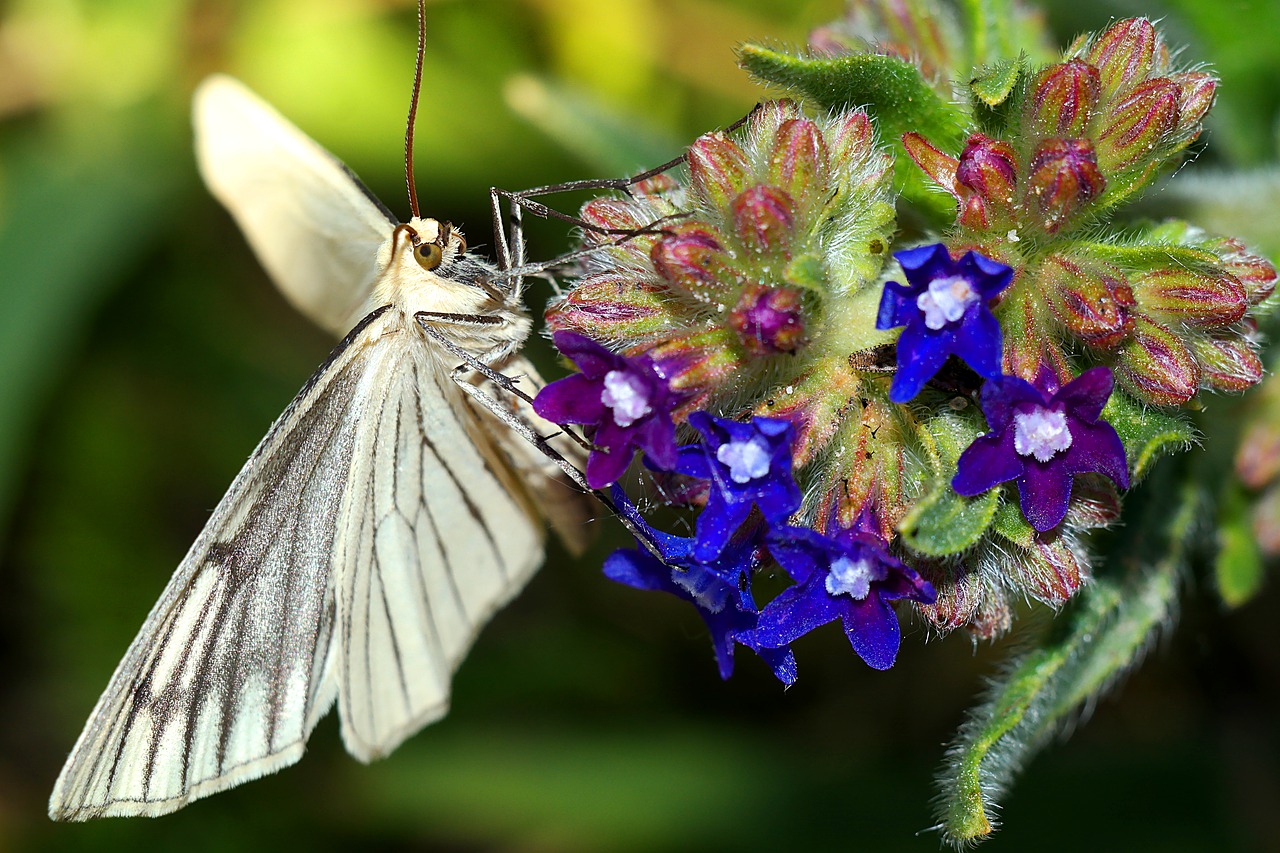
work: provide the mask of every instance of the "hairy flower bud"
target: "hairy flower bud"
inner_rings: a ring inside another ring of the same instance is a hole
[[[675,288],[703,299],[721,298],[727,286],[734,278],[721,244],[716,235],[708,229],[692,225],[662,238],[653,247],[650,256],[654,269]]]
[[[692,187],[711,206],[724,207],[745,188],[747,181],[747,165],[745,156],[737,144],[718,131],[701,136],[688,150],[687,157]]]
[[[960,186],[964,204],[960,217],[961,223],[972,228],[998,227],[998,223],[1009,223],[1013,214],[1018,165],[1016,152],[1008,143],[990,138],[982,134],[974,134],[969,139],[956,167],[956,178]]]
[[[1245,290],[1239,281],[1228,272],[1214,277],[1179,268],[1166,268],[1143,273],[1134,280],[1134,292],[1138,302],[1147,313],[1162,315],[1190,326],[1212,328],[1230,325],[1241,319],[1247,307]]]
[[[1123,273],[1108,265],[1085,266],[1073,259],[1059,255],[1052,255],[1045,259],[1041,273],[1041,285],[1058,320],[1070,331],[1092,345],[1104,348],[1112,348],[1120,343],[1132,327],[1130,311],[1135,305],[1133,292]]]
[[[1255,347],[1250,341],[1240,336],[1222,337],[1211,336],[1192,340],[1190,348],[1202,366],[1204,384],[1211,389],[1233,392],[1243,392],[1261,381],[1264,369]]]
[[[1086,139],[1050,139],[1039,144],[1031,163],[1030,172],[1025,192],[1043,215],[1042,227],[1049,233],[1055,233],[1104,191],[1106,184],[1091,142]]]
[[[1036,78],[1027,104],[1030,132],[1039,137],[1076,138],[1086,136],[1101,94],[1101,84],[1098,71],[1095,67],[1079,59],[1072,59],[1067,62],[1044,69]]]
[[[729,326],[736,332],[748,353],[757,357],[794,352],[804,343],[804,322],[801,294],[796,289],[756,284],[746,287],[728,319]]]
[[[1161,153],[1160,149],[1173,139],[1179,126],[1181,91],[1178,85],[1169,79],[1157,78],[1139,85],[1109,110],[1097,140],[1098,161],[1102,169],[1109,174],[1129,168],[1145,160],[1155,159]]]
[[[672,319],[666,309],[662,289],[654,282],[637,282],[612,272],[586,276],[568,293],[548,308],[545,315],[548,327],[554,331],[575,331],[600,341],[651,339],[665,331],[672,325]]]
[[[795,221],[795,203],[791,195],[782,189],[771,186],[756,186],[745,191],[732,201],[731,207],[734,230],[741,244],[745,249],[764,255],[782,255],[786,253]]]
[[[1276,268],[1270,261],[1249,251],[1242,241],[1232,238],[1219,238],[1209,246],[1218,253],[1225,270],[1236,278],[1245,290],[1247,302],[1251,306],[1255,306],[1266,300],[1274,292],[1278,277]]]
[[[1133,331],[1121,349],[1116,362],[1117,375],[1130,392],[1150,403],[1157,405],[1175,405],[1185,403],[1194,396],[1200,384],[1202,376],[1200,365],[1181,339],[1169,329],[1139,315],[1135,320]]]
[[[818,176],[825,173],[829,166],[827,146],[821,130],[815,123],[807,119],[792,119],[783,122],[776,132],[768,155],[766,177],[768,183],[779,189],[795,202],[806,198],[813,190]]]
[[[1093,41],[1084,57],[1091,64],[1098,68],[1101,85],[1106,93],[1114,93],[1121,89],[1132,87],[1146,78],[1156,66],[1159,56],[1158,42],[1159,38],[1152,22],[1144,18],[1134,18],[1116,22]]]
[[[1210,74],[1202,72],[1189,72],[1172,75],[1168,78],[1179,87],[1179,133],[1193,137],[1199,134],[1199,126],[1212,106],[1216,96],[1218,80]]]

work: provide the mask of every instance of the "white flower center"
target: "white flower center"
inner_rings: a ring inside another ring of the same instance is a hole
[[[917,306],[924,313],[926,326],[933,330],[940,330],[948,323],[962,318],[968,306],[978,300],[979,296],[967,279],[961,276],[932,279],[926,291],[917,297]]]
[[[732,441],[724,443],[717,449],[716,458],[730,469],[730,476],[735,483],[743,484],[767,475],[770,469],[771,455],[767,442],[758,435],[746,441]]]
[[[607,373],[604,378],[604,390],[601,395],[601,403],[613,410],[614,420],[619,427],[628,427],[652,411],[646,391],[645,384],[641,378],[628,371],[616,370]]]
[[[856,560],[841,556],[831,562],[825,584],[827,592],[833,596],[849,594],[854,600],[864,600],[870,592],[870,585],[873,578],[873,562],[865,558]]]
[[[1039,462],[1046,462],[1072,445],[1072,438],[1064,412],[1051,410],[1038,406],[1030,412],[1017,412],[1014,416],[1014,443],[1016,452],[1024,456],[1034,456]]]

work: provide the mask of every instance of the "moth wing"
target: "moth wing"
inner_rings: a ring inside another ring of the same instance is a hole
[[[387,345],[385,309],[369,316],[339,345],[274,424],[240,472],[174,574],[116,670],[58,778],[48,806],[52,819],[80,820],[113,815],[158,815],[176,810],[192,800],[275,771],[298,760],[313,726],[332,704],[336,691],[333,639],[336,609],[330,573],[333,546],[366,412],[370,355]]]
[[[374,284],[379,274],[377,252],[398,221],[343,164],[239,82],[224,75],[214,75],[201,82],[192,101],[197,157],[201,175],[213,195],[229,210],[262,263],[286,298],[310,320],[339,338],[370,311]]]
[[[473,411],[433,347],[419,335],[417,344],[386,351],[387,363],[377,371],[379,399],[369,412],[378,422],[362,434],[335,548],[339,662],[339,704],[344,742],[354,756],[365,762],[389,753],[406,738],[447,712],[452,675],[486,621],[519,592],[543,560],[542,530],[524,483],[493,443],[507,429],[487,415]]]

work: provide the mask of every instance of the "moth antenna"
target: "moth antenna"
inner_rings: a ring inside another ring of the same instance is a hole
[[[419,218],[420,212],[414,178],[414,130],[420,93],[425,46],[425,0],[418,0],[418,40],[414,79],[405,137],[405,159],[406,181],[412,218]]]

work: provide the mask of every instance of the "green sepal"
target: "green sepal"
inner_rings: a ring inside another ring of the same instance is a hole
[[[1158,232],[1147,232],[1142,235],[1143,243],[1087,242],[1077,242],[1068,250],[1077,254],[1106,261],[1129,271],[1140,272],[1172,268],[1179,268],[1206,274],[1217,274],[1221,272],[1221,260],[1215,252],[1191,246],[1146,241],[1169,239],[1167,231],[1163,228]]]
[[[914,64],[895,56],[862,53],[836,57],[811,58],[790,55],[755,44],[745,44],[738,51],[740,65],[760,83],[777,86],[823,110],[833,111],[862,107],[867,110],[882,137],[892,145],[895,157],[895,188],[939,228],[952,224],[956,215],[954,201],[936,191],[906,154],[901,142],[904,133],[916,131],[944,150],[961,150],[965,137],[963,126],[966,118],[960,109],[939,95],[928,83]]]
[[[906,546],[921,554],[938,557],[956,554],[976,544],[990,526],[999,505],[999,489],[993,489],[972,498],[957,495],[950,485],[959,456],[983,430],[977,418],[953,414],[939,414],[925,423],[917,434],[934,475],[923,494],[917,499],[900,523],[898,529]]]
[[[1262,587],[1265,575],[1265,566],[1252,526],[1251,501],[1239,482],[1232,479],[1224,491],[1217,521],[1217,537],[1218,551],[1215,558],[1214,571],[1217,589],[1224,604],[1232,608],[1239,607],[1254,597]]]
[[[1117,389],[1112,394],[1101,416],[1115,428],[1125,447],[1133,483],[1140,481],[1150,470],[1152,465],[1160,456],[1186,449],[1197,441],[1198,435],[1194,427],[1184,416],[1168,411],[1147,406]]]

